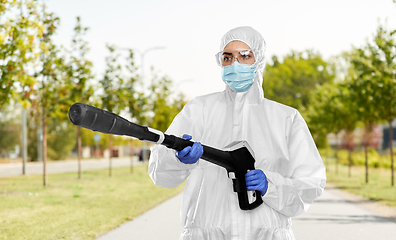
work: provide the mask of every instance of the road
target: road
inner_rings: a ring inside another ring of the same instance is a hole
[[[78,172],[78,165],[77,160],[70,160],[66,161],[47,161],[47,173],[52,174],[50,173]],[[15,176],[22,175],[22,165],[21,161],[16,163],[4,163],[0,164],[0,177]],[[101,169],[105,168],[109,166],[109,159],[85,159],[81,161],[81,167],[82,171],[90,169]],[[26,165],[26,174],[43,174],[43,162],[27,162]],[[131,160],[129,156],[125,158],[113,158],[112,165],[114,167],[130,166]],[[135,157],[133,164],[139,164]]]
[[[321,197],[317,199],[307,212],[293,219],[293,230],[297,240],[347,240],[351,239],[368,240],[378,239],[385,240],[392,240],[396,239],[396,209],[380,205],[340,190],[328,184],[324,193]],[[100,237],[96,240],[129,240],[133,239],[146,240],[154,239],[169,240],[173,240],[178,239],[182,229],[180,222],[179,214],[182,198],[181,193],[175,197],[169,200],[138,217],[133,220],[128,222]]]

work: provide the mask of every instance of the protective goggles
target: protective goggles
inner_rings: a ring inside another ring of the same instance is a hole
[[[216,54],[215,57],[216,55],[217,64],[220,66],[227,66],[232,64],[235,60],[235,59],[241,64],[254,64],[255,60],[253,52],[251,49],[232,49],[230,50],[222,51]]]

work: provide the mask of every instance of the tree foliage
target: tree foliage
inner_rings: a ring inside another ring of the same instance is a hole
[[[127,71],[126,84],[124,90],[124,95],[126,98],[126,105],[131,116],[134,122],[142,125],[147,124],[148,99],[148,96],[145,95],[141,76],[137,73],[138,69],[135,63],[135,59],[133,50],[129,48],[128,53],[127,62],[125,67]]]
[[[182,95],[177,96],[177,98],[172,100],[171,98],[172,90],[172,83],[170,79],[166,77],[159,78],[155,76],[151,84],[150,89],[150,93],[149,103],[150,109],[153,115],[149,120],[149,126],[153,128],[164,132],[168,128],[171,123],[173,119],[182,109],[185,104],[184,96]]]
[[[309,106],[307,115],[308,125],[319,148],[320,147],[326,147],[327,144],[326,137],[328,133],[339,133],[344,127],[343,125],[344,117],[349,114],[349,110],[345,107],[340,97],[342,93],[339,84],[331,83],[326,83],[321,86],[318,86],[312,99],[310,106]]]
[[[124,96],[125,78],[123,72],[121,63],[119,63],[120,54],[116,51],[116,47],[109,44],[106,46],[109,52],[109,56],[106,57],[106,66],[105,73],[102,80],[100,80],[101,88],[103,92],[100,96],[101,103],[103,108],[108,111],[118,114],[126,107],[126,97]]]
[[[66,50],[56,44],[53,40],[60,22],[59,18],[45,8],[45,2],[29,0],[2,0],[0,6],[0,109],[8,104],[20,103],[26,108],[30,109],[28,128],[29,155],[31,160],[37,159],[38,144],[42,137],[44,151],[48,148],[48,154],[50,159],[58,159],[70,152],[71,147],[62,140],[67,139],[69,144],[75,141],[69,134],[74,131],[74,126],[64,126],[68,109],[73,102],[83,102],[90,103],[93,95],[93,85],[89,83],[94,79],[92,71],[93,65],[86,57],[88,50],[88,44],[84,39],[88,28],[81,25],[81,19],[77,17],[77,23],[75,27],[70,50]],[[115,47],[109,44],[107,47],[110,53],[106,60],[107,67],[102,79],[98,81],[96,98],[100,103],[102,108],[117,114],[129,114],[134,122],[145,125],[153,124],[164,130],[169,126],[170,122],[185,103],[183,95],[171,101],[169,88],[172,82],[168,78],[156,79],[152,85],[151,91],[143,88],[142,80],[134,61],[134,54],[131,49],[125,64],[121,64],[120,54]],[[83,131],[83,137],[82,141],[83,145],[92,145],[93,132]],[[13,144],[11,137],[4,137],[5,141],[1,149],[8,149],[5,143]],[[102,135],[101,143],[102,147],[110,141],[107,135]],[[12,128],[11,122],[4,122],[4,132]],[[43,127],[43,134],[38,132]],[[60,150],[64,146],[66,151]]]
[[[391,185],[394,186],[394,170],[393,137],[392,122],[396,117],[396,42],[395,38],[396,30],[389,30],[380,24],[374,37],[374,44],[368,44],[368,48],[371,56],[367,68],[372,71],[371,73],[377,84],[378,95],[380,95],[377,108],[380,118],[387,121],[388,123],[390,134],[390,148],[391,170]]]
[[[89,103],[89,100],[93,94],[93,86],[89,83],[94,77],[92,71],[93,65],[91,61],[86,58],[86,56],[89,50],[88,42],[83,39],[86,34],[89,28],[82,26],[80,17],[76,17],[77,21],[76,25],[74,29],[74,35],[72,40],[71,49],[69,52],[70,58],[66,66],[67,73],[66,77],[67,85],[69,92],[69,105],[78,102]]]
[[[311,50],[309,50],[302,52],[297,52],[293,51],[284,57],[281,62],[276,55],[272,57],[272,64],[267,64],[264,73],[264,77],[263,86],[265,97],[298,109],[302,111],[308,108],[308,107],[311,102],[312,95],[317,85],[321,85],[327,82],[331,83],[334,79],[334,75],[331,70],[331,66],[326,61],[322,59],[321,55]]]
[[[368,49],[370,53],[369,58],[369,63],[365,67],[367,68],[365,75],[371,74],[376,83],[377,94],[379,103],[378,108],[381,118],[389,122],[396,118],[396,40],[395,38],[396,30],[390,31],[384,26],[380,25],[377,30],[376,34],[374,37],[374,45],[368,44]]]
[[[40,61],[41,63],[35,75],[36,79],[40,82],[36,92],[37,102],[38,107],[45,110],[45,117],[60,117],[64,112],[64,105],[67,105],[68,95],[67,87],[65,80],[65,57],[62,56],[60,47],[53,42],[53,37],[56,32],[60,19],[52,13],[45,12],[45,4],[43,7],[44,10],[42,15],[43,29],[43,34],[40,40]]]
[[[43,24],[40,20],[38,12],[38,4],[34,1],[23,1],[2,0],[0,7],[0,109],[12,99],[21,102],[25,108],[30,106],[30,96],[34,89],[37,82],[29,71],[33,67],[39,56],[37,44],[38,38],[42,37]]]
[[[106,46],[110,54],[106,59],[106,69],[103,78],[100,82],[103,92],[100,96],[101,103],[103,108],[108,111],[119,115],[126,106],[127,99],[125,95],[125,80],[124,75],[122,70],[122,66],[119,62],[119,58],[120,54],[116,51],[116,47],[109,44]],[[112,135],[110,135],[109,138],[110,161],[109,170],[109,176],[113,175],[112,174],[112,163],[113,146]]]
[[[64,109],[67,117],[67,111],[72,104],[76,102],[81,102],[89,104],[89,98],[93,95],[93,88],[88,82],[93,79],[92,68],[92,62],[86,59],[86,55],[89,49],[88,44],[83,38],[88,30],[88,28],[82,26],[80,17],[77,17],[77,23],[74,29],[74,35],[72,41],[71,48],[72,48],[70,53],[71,57],[69,61],[66,66],[67,71],[66,80],[66,85],[70,93],[68,98],[69,102],[68,106]],[[77,138],[78,172],[78,178],[81,179],[81,164],[82,152],[81,131],[81,127],[77,127]]]

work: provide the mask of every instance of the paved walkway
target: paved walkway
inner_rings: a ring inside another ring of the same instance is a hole
[[[68,160],[66,161],[48,161],[46,168],[49,174],[53,173],[76,172],[78,171],[78,164],[77,160]],[[22,162],[18,162],[14,163],[0,163],[0,177],[15,176],[22,175]],[[101,159],[85,159],[81,161],[81,167],[82,171],[90,169],[101,169],[109,167],[109,158],[103,158]],[[43,162],[27,162],[26,165],[26,174],[43,174]],[[130,166],[131,162],[131,157],[126,157],[124,158],[113,158],[112,162],[112,166],[115,167]],[[135,156],[132,164],[141,164]]]
[[[396,209],[379,205],[375,203],[345,192],[331,186],[327,185],[325,192],[310,208],[306,213],[293,219],[293,230],[297,240],[347,240],[351,239],[368,240],[378,239],[385,240],[392,240],[396,239]],[[180,222],[179,214],[182,198],[180,194],[129,222],[125,223],[119,227],[96,239],[99,240],[128,240],[132,239],[147,240],[151,239],[172,240],[178,239],[182,229]]]
[[[152,240],[156,239],[167,240],[178,240],[182,229],[180,218],[180,210],[182,199],[182,193],[176,196],[152,209],[131,221],[124,223],[119,227],[98,238],[97,240]]]
[[[306,240],[324,240],[347,239],[372,240],[376,239],[387,240],[392,240],[396,239],[396,208],[392,208],[378,204],[374,202],[338,189],[328,185],[324,193],[309,209],[306,213],[293,219],[293,230],[297,239]]]

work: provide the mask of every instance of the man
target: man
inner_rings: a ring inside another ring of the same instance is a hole
[[[191,100],[175,118],[166,133],[189,139],[193,137],[195,144],[178,152],[159,145],[153,146],[149,166],[149,174],[155,184],[170,188],[175,187],[187,180],[184,192],[181,216],[184,229],[180,239],[271,239],[295,239],[291,227],[291,218],[306,211],[312,202],[322,194],[326,182],[325,168],[304,120],[297,110],[264,98],[262,86],[266,45],[262,36],[251,27],[240,27],[231,30],[225,34],[221,41],[220,51],[216,56],[218,64],[222,67],[222,77],[226,85],[225,91],[202,96]],[[247,141],[254,153],[256,170],[248,172],[245,177],[248,190],[260,190],[264,203],[254,210],[244,211],[239,208],[236,195],[233,191],[232,182],[228,177],[225,169],[203,160],[198,160],[203,153],[201,143],[221,150],[234,141]]]

